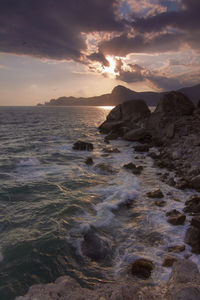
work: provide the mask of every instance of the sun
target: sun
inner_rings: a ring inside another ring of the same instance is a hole
[[[112,56],[106,56],[106,60],[109,62],[109,66],[104,66],[101,71],[103,74],[107,74],[111,77],[113,78],[117,75],[119,75],[118,71],[117,73],[116,70],[116,61],[114,57]]]

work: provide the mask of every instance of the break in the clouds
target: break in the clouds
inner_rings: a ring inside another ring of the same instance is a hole
[[[200,67],[199,57],[200,37],[200,20],[199,16],[200,6],[200,0],[94,0],[18,0],[0,0],[0,52],[21,55],[26,55],[46,59],[73,61],[84,65],[87,71],[110,76],[116,80],[132,84],[138,82],[144,82],[151,87],[161,89],[167,89],[178,88],[184,85],[194,84],[198,82]],[[193,76],[188,68],[192,64],[183,62],[185,50],[190,52],[195,69]],[[159,65],[152,60],[152,55],[156,55],[158,59],[167,54],[168,58]],[[150,58],[144,63],[143,56]],[[177,60],[176,53],[181,59]],[[141,55],[140,60],[137,55]]]

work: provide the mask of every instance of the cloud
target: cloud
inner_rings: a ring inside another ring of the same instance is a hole
[[[60,60],[65,59],[80,60],[83,51],[87,51],[87,46],[84,37],[82,33],[86,33],[98,31],[104,31],[108,32],[117,31],[123,31],[123,26],[121,21],[116,18],[116,7],[118,0],[83,0],[58,0],[44,0],[40,1],[34,0],[0,0],[0,52],[32,55],[37,57],[57,59]]]

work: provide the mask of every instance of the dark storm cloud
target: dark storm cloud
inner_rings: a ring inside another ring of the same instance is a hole
[[[137,53],[141,52],[148,53],[159,53],[179,50],[180,47],[187,43],[189,45],[194,49],[199,50],[200,44],[200,17],[199,19],[200,4],[200,0],[181,0],[179,10],[162,12],[155,15],[143,18],[137,18],[129,24],[134,30],[134,36],[132,37],[128,36],[127,32],[108,41],[102,42],[100,45],[100,50],[105,54],[111,54],[124,56],[130,53]]]
[[[40,57],[59,59],[68,59],[79,60],[81,55],[81,51],[86,50],[87,47],[81,32],[87,33],[95,31],[122,31],[123,27],[119,20],[116,20],[115,10],[115,6],[118,0],[67,0],[14,0],[0,0],[0,51],[10,53],[34,55]]]
[[[152,53],[165,52],[179,50],[180,46],[182,45],[182,41],[185,36],[181,33],[166,33],[162,34],[156,35],[148,39],[144,36],[139,34],[132,38],[127,37],[126,35],[122,35],[118,37],[113,38],[112,40],[101,43],[100,48],[101,51],[106,54],[112,54],[118,56],[124,56],[130,53]]]
[[[108,66],[109,64],[109,63],[103,54],[104,53],[98,52],[94,52],[96,53],[92,53],[92,54],[87,56],[87,58],[91,61],[99,62],[104,66]]]

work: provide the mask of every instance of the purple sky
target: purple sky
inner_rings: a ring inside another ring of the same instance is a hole
[[[200,20],[199,16],[200,6],[200,0],[62,0],[0,0],[0,105],[31,105],[64,95],[89,96],[110,92],[115,85],[121,84],[137,91],[152,90],[156,91],[177,89],[186,86],[191,86],[199,83],[200,73]]]

